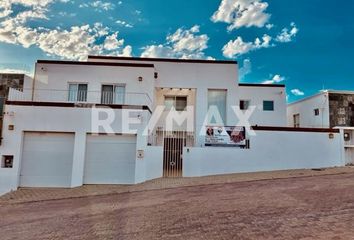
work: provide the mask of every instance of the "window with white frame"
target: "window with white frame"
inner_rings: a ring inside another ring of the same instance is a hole
[[[227,94],[227,90],[212,89],[208,89],[208,105],[209,113],[213,115],[208,117],[209,121],[209,124],[225,124],[226,120],[226,106]],[[220,115],[222,122],[221,122],[217,119],[215,119],[215,113],[211,112],[210,111],[211,107],[215,107]]]
[[[69,83],[68,97],[68,101],[73,102],[86,102],[87,100],[87,94],[88,86],[87,84]]]
[[[175,108],[176,111],[185,111],[187,106],[187,97],[185,96],[165,96],[164,102],[165,106],[165,110],[170,110],[173,108]]]
[[[117,85],[112,84],[108,85],[102,85],[101,99],[101,103],[104,104],[124,104],[125,102],[125,94],[126,96],[125,89],[125,85]]]

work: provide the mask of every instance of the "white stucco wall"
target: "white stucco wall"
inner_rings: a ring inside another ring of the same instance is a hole
[[[281,170],[296,169],[305,169],[344,166],[345,162],[341,145],[341,135],[337,132],[334,139],[330,139],[328,133],[299,132],[256,131],[257,135],[250,138],[250,149],[226,148],[211,147],[195,148],[184,148],[183,177],[190,177],[212,175],[234,173],[251,172]]]
[[[254,111],[249,120],[252,126],[256,125],[263,126],[287,126],[286,111],[286,93],[284,87],[271,87],[247,86],[240,86],[239,92],[240,100],[250,100],[250,106],[254,106],[256,107]],[[274,101],[274,111],[263,111],[263,101]]]
[[[83,172],[85,157],[86,138],[88,133],[92,133],[91,122],[91,108],[56,107],[23,106],[13,105],[5,105],[6,112],[14,112],[13,116],[5,115],[3,126],[3,134],[4,138],[0,147],[0,156],[5,155],[14,155],[14,164],[13,168],[0,168],[0,193],[6,192],[10,190],[15,190],[19,184],[19,176],[21,164],[23,137],[25,131],[56,132],[70,132],[75,133],[75,139],[71,187],[81,186],[83,182]],[[131,118],[141,114],[141,124],[132,125],[132,128],[137,130],[137,150],[144,150],[147,146],[147,137],[142,135],[142,133],[150,117],[150,113],[147,111],[131,110]],[[115,119],[111,125],[113,132],[100,129],[99,133],[129,133],[123,131],[122,122],[122,110],[114,109]],[[136,162],[135,183],[145,181],[146,171],[145,164],[141,164],[145,160],[136,158]],[[13,131],[7,130],[10,124],[15,126]],[[99,119],[105,119],[104,113]],[[149,161],[156,161],[152,158],[149,158]]]
[[[163,175],[163,147],[161,146],[147,146],[145,150],[145,154],[144,158],[145,162],[145,170],[146,168],[145,176],[145,180],[150,180],[162,177]]]
[[[218,89],[227,90],[227,100],[226,121],[225,125],[235,126],[239,121],[231,107],[239,104],[238,69],[238,65],[234,64],[204,63],[175,62],[157,61],[134,61],[134,59],[130,60],[100,59],[89,59],[89,61],[114,62],[127,63],[147,63],[154,64],[156,73],[158,71],[158,79],[155,80],[155,88],[177,88],[196,89],[195,103],[196,107],[195,112],[195,123],[196,132],[199,132],[204,126],[204,122],[208,109],[208,89]],[[204,137],[196,135],[196,144],[200,146],[204,145]]]
[[[92,103],[101,103],[101,89],[103,84],[125,84],[126,92],[126,103],[130,105],[147,105],[151,106],[147,100],[146,96],[140,94],[145,92],[153,102],[155,89],[154,84],[154,69],[146,67],[99,66],[56,64],[51,64],[37,63],[34,87],[35,91],[34,101],[48,101],[52,102],[57,101],[63,102],[68,100],[68,91],[69,83],[84,83],[88,84],[88,89],[87,102]],[[138,77],[143,77],[143,81],[138,81]]]
[[[303,100],[287,105],[287,120],[288,126],[293,127],[294,123],[293,116],[296,114],[300,114],[300,127],[328,128],[330,127],[329,112],[329,108],[328,93],[325,92]],[[316,109],[320,109],[320,114],[317,116],[315,116],[314,111]]]

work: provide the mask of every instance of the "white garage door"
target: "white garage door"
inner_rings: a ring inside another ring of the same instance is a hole
[[[87,137],[86,154],[84,176],[84,184],[130,184],[134,183],[135,173],[136,145],[136,136],[120,135],[111,136],[107,135],[94,136],[88,135]]]
[[[39,133],[29,132],[24,134],[24,141],[21,167],[20,182],[20,186],[25,187],[70,187],[71,181],[73,159],[74,139],[74,134],[60,133]]]

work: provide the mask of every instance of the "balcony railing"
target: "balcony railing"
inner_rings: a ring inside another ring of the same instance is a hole
[[[45,89],[37,89],[32,93],[32,89],[16,89],[10,88],[9,95],[7,100],[12,101],[22,101],[45,102],[77,103],[104,104],[134,105],[143,106],[147,106],[152,107],[152,101],[150,97],[147,93],[137,93],[129,92],[123,93],[103,91],[77,91]]]

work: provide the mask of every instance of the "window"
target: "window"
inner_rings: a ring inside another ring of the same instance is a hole
[[[185,111],[187,106],[187,97],[185,96],[165,96],[165,110],[171,110],[173,106],[173,109],[174,107],[176,111]]]
[[[222,122],[221,122],[217,119],[215,119],[215,113],[211,112],[209,113],[213,115],[211,116],[209,116],[209,123],[214,124],[224,124],[226,119],[226,105],[227,91],[225,90],[210,90],[209,88],[208,93],[208,109],[209,111],[211,107],[216,107],[220,115]],[[214,122],[213,120],[214,118]]]
[[[125,85],[102,85],[101,102],[103,104],[124,104],[125,100]]]
[[[274,111],[274,101],[263,101],[263,110],[266,111]]]
[[[320,109],[314,109],[314,114],[315,116],[319,116],[320,114]]]
[[[293,114],[293,118],[294,126],[295,128],[299,128],[300,126],[300,114],[295,114],[294,116]]]
[[[250,101],[248,100],[240,100],[240,110],[247,110],[248,109],[250,105]]]
[[[69,84],[69,88],[68,101],[73,102],[86,102],[87,100],[87,90],[88,88],[87,84]]]

